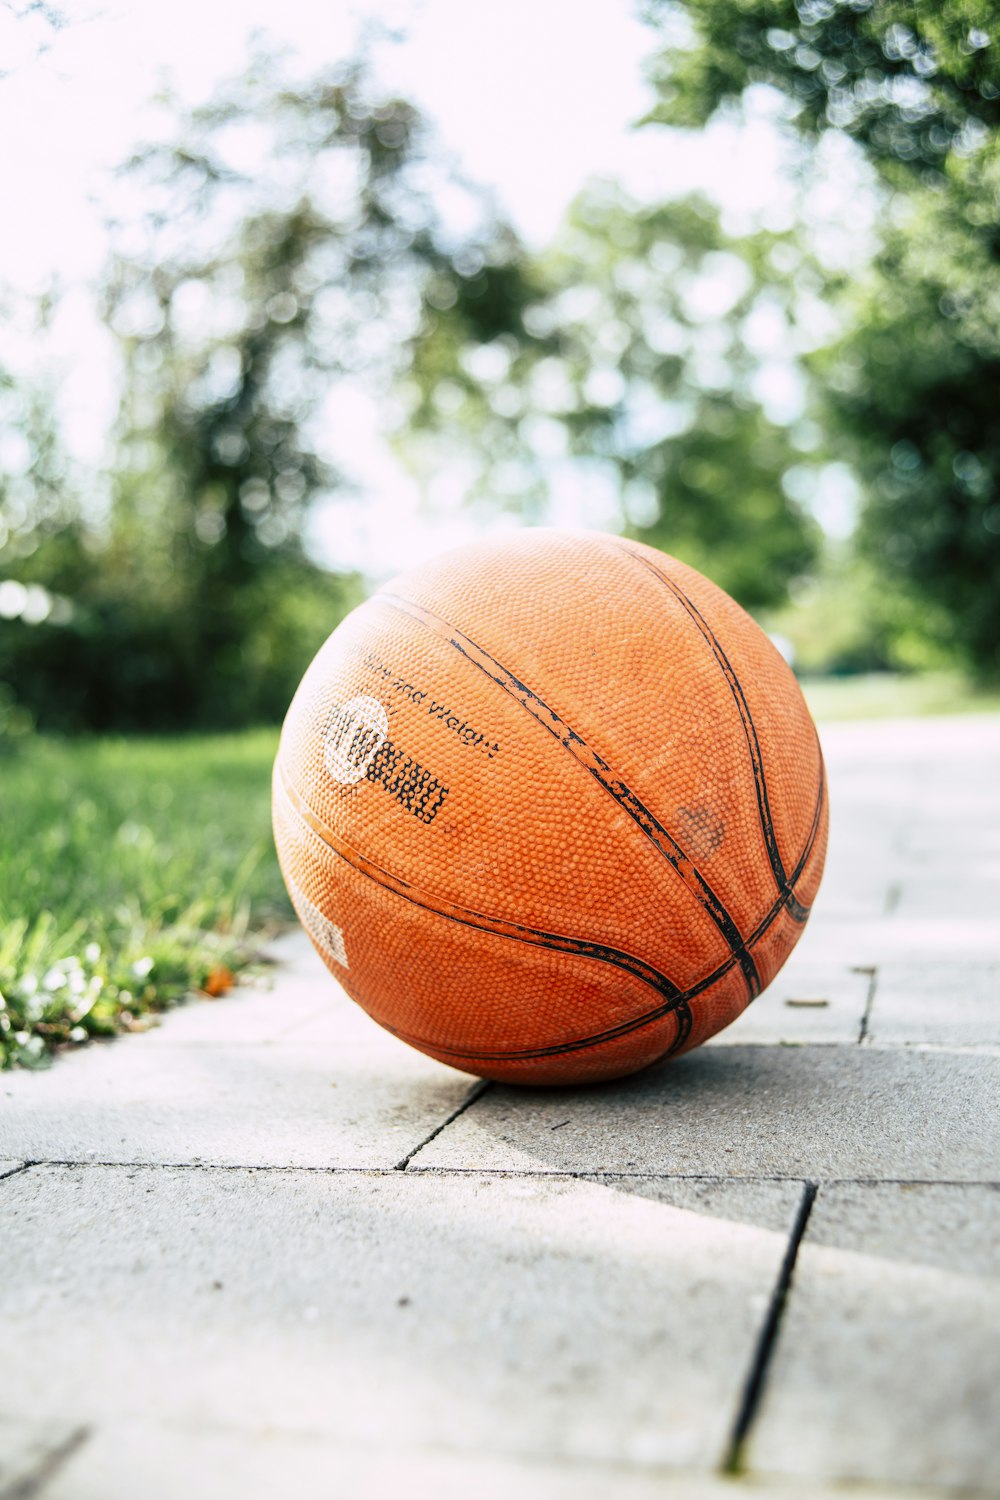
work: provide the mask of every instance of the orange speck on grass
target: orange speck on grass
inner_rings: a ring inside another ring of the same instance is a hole
[[[202,991],[207,997],[214,999],[220,997],[229,991],[236,983],[236,977],[227,966],[217,966],[210,971],[203,982]]]

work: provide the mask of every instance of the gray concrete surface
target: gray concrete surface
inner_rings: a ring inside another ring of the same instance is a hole
[[[801,946],[769,991],[724,1035],[682,1061],[605,1088],[535,1091],[480,1085],[385,1036],[341,993],[298,936],[279,943],[274,983],[176,1011],[155,1031],[61,1059],[49,1073],[0,1077],[0,1357],[0,1500],[255,1500],[259,1497],[522,1496],[527,1500],[776,1497],[982,1495],[998,1493],[998,1100],[1000,1096],[1000,718],[835,727],[824,732],[834,809],[828,877]]]
[[[1000,1492],[1000,1190],[996,1187],[884,1184],[821,1187],[808,1225],[749,1457],[753,1469],[848,1481],[860,1477]]]
[[[957,956],[946,960],[933,960],[920,964],[909,961],[885,963],[879,967],[875,997],[864,1040],[871,1045],[915,1045],[1000,1050],[1000,962],[973,963]],[[994,916],[1000,923],[1000,900]]]
[[[393,1167],[467,1099],[473,1080],[405,1048],[374,1027],[363,1045],[329,1040],[250,1044],[224,1042],[157,1047],[140,1035],[92,1048],[43,1074],[0,1077],[0,1149],[33,1160],[252,1166]]]
[[[705,1047],[675,1062],[600,1089],[534,1090],[495,1087],[412,1158],[411,1168],[549,1172],[611,1171],[696,1176],[951,1179],[978,1181],[994,1176],[1000,1155],[1000,1057],[941,1051],[876,1050],[859,1047]]]
[[[439,1500],[606,1500],[737,1500],[747,1492],[742,1483],[711,1475],[679,1474],[676,1470],[551,1459],[517,1460],[449,1451],[375,1449],[315,1434],[304,1435],[266,1430],[249,1442],[244,1434],[210,1427],[132,1423],[102,1426],[59,1468],[44,1491],[47,1500],[107,1500],[108,1493],[150,1500],[175,1500],[178,1495],[198,1497],[239,1496],[239,1500],[367,1500],[371,1496],[428,1497]],[[814,1482],[782,1482],[779,1489],[754,1485],[752,1495],[779,1494],[782,1500],[844,1500],[844,1491]],[[852,1486],[849,1500],[926,1500],[927,1491],[908,1488]]]
[[[524,1459],[550,1458],[713,1469],[723,1458],[760,1319],[778,1272],[800,1195],[789,1184],[705,1185],[714,1212],[674,1206],[669,1183],[647,1196],[576,1179],[415,1177],[408,1173],[307,1173],[39,1167],[11,1181],[5,1205],[5,1260],[19,1291],[0,1290],[0,1323],[18,1380],[7,1401],[29,1415],[48,1402],[89,1426],[148,1415],[191,1425],[208,1409],[222,1427],[251,1434],[263,1426],[406,1449],[425,1447]],[[704,1273],[720,1261],[730,1269],[723,1283]],[[118,1317],[109,1324],[105,1309],[113,1297]],[[60,1224],[59,1239],[44,1234],[49,1223]]]
[[[853,1045],[861,1034],[872,987],[871,970],[832,960],[814,941],[818,928],[808,926],[801,941],[773,982],[737,1020],[709,1041],[711,1046],[840,1044]]]
[[[0,1495],[6,1497],[29,1496],[38,1489],[39,1477],[43,1480],[48,1469],[55,1470],[71,1457],[82,1438],[82,1429],[61,1424],[57,1418],[21,1414],[16,1417],[8,1415],[0,1416]],[[9,1365],[4,1373],[11,1373]]]

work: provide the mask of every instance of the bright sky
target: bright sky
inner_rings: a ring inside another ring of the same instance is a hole
[[[796,191],[782,141],[764,111],[742,128],[719,126],[694,139],[630,127],[650,103],[641,65],[655,45],[655,34],[636,19],[628,0],[586,5],[577,0],[503,0],[503,5],[477,5],[465,0],[326,0],[239,0],[69,0],[70,25],[38,56],[47,29],[32,15],[18,21],[0,11],[0,177],[5,226],[0,239],[0,284],[39,291],[53,274],[71,288],[96,275],[105,251],[99,204],[105,175],[144,134],[148,100],[166,75],[190,103],[206,98],[216,83],[238,71],[255,27],[296,49],[310,70],[348,55],[362,25],[376,20],[393,26],[403,39],[377,44],[377,75],[423,107],[467,175],[494,188],[501,206],[527,241],[539,247],[553,234],[570,202],[591,174],[615,174],[642,197],[666,197],[701,186],[719,199],[734,230],[757,219],[779,228],[792,214]],[[363,501],[327,520],[337,531],[337,558],[379,573],[456,538],[464,526],[456,504],[436,524],[420,511],[419,499],[378,442],[376,413],[359,411],[355,426],[367,494]],[[70,440],[82,459],[99,459],[116,396],[113,362],[85,294],[70,295],[54,337]],[[830,256],[849,255],[856,240],[855,177],[849,163],[834,161],[812,191],[811,212],[827,222]],[[24,351],[11,330],[0,357],[19,363]],[[582,504],[581,522],[596,520]],[[322,517],[316,543],[325,546]]]

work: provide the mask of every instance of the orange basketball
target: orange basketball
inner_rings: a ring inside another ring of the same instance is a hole
[[[755,622],[719,588],[682,563],[643,545],[600,534],[536,529],[465,546],[394,579],[343,621],[310,664],[286,718],[274,772],[274,827],[281,868],[298,915],[333,975],[376,1021],[418,1049],[468,1072],[523,1083],[552,1084],[612,1078],[692,1048],[733,1020],[775,975],[803,929],[821,877],[828,828],[822,754],[808,709],[789,667]]]

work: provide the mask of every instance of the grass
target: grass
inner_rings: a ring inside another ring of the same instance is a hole
[[[0,763],[0,1065],[44,1066],[54,1048],[149,1024],[149,1017],[196,990],[220,993],[253,953],[254,937],[291,915],[272,848],[270,829],[270,773],[278,732],[263,730],[239,734],[169,739],[85,739],[65,741],[27,735]]]
[[[802,687],[813,714],[820,722],[895,717],[916,717],[933,715],[1000,712],[1000,689],[989,690],[978,689],[959,673],[935,672],[909,676],[883,673],[840,678],[804,679]]]

